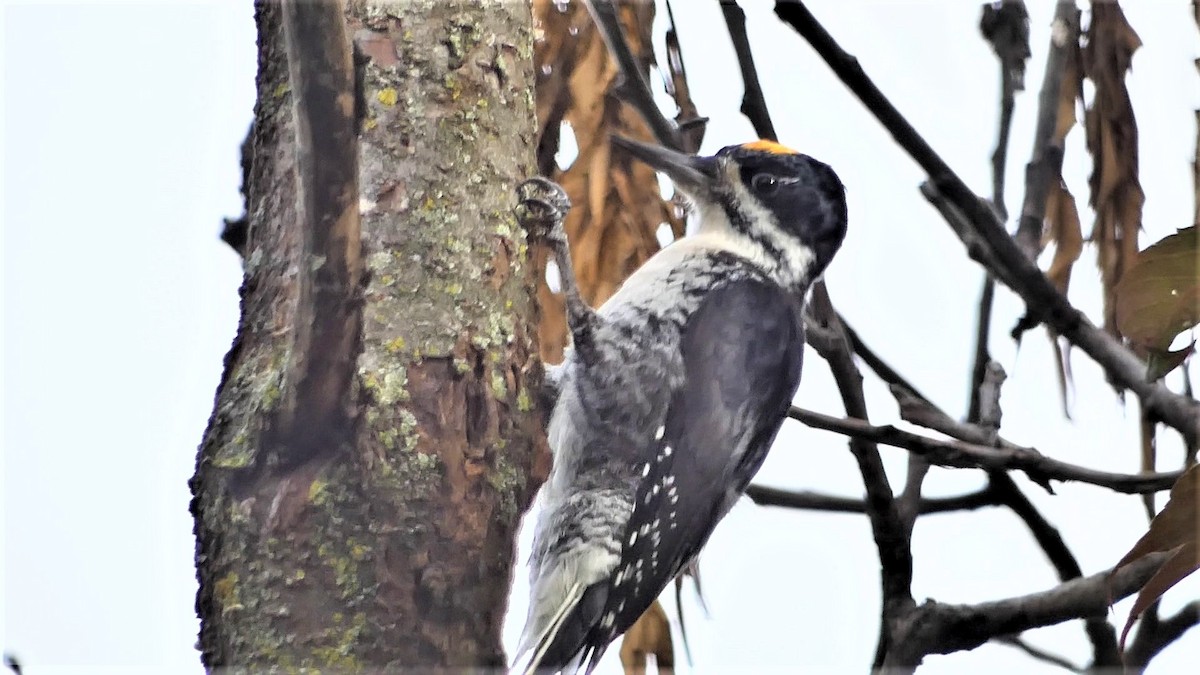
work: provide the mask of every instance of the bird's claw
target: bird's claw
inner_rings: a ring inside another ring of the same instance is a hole
[[[571,206],[570,201],[562,187],[551,180],[538,176],[526,180],[519,184],[517,191],[519,201],[515,209],[516,216],[522,225],[534,235],[556,243],[558,239],[566,239],[562,224]]]

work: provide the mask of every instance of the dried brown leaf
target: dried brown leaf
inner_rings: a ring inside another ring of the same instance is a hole
[[[1066,296],[1069,289],[1071,273],[1082,252],[1083,238],[1079,212],[1074,198],[1062,180],[1060,165],[1058,174],[1051,181],[1045,202],[1042,247],[1055,243],[1055,252],[1046,274],[1058,290]],[[1060,85],[1054,136],[1055,146],[1065,147],[1065,139],[1077,123],[1076,106],[1081,99],[1082,77],[1079,46],[1077,42],[1066,47],[1063,78]],[[1069,391],[1072,383],[1069,344],[1065,350],[1056,332],[1048,328],[1048,335],[1052,344],[1056,376],[1064,415],[1070,419]]]
[[[684,228],[672,205],[661,198],[656,174],[644,165],[613,154],[609,138],[614,134],[649,141],[653,138],[641,117],[615,96],[614,89],[619,73],[583,2],[560,3],[549,0],[533,0],[536,31],[535,64],[538,74],[536,93],[539,124],[539,169],[561,184],[574,205],[564,224],[571,247],[573,267],[585,300],[595,307],[610,297],[629,274],[658,250],[657,230],[660,223],[667,222],[677,234]],[[626,38],[646,76],[655,62],[651,42],[655,3],[620,3],[618,10]],[[539,333],[543,361],[560,362],[567,339],[563,303],[542,280],[537,290],[543,305]],[[579,153],[570,166],[558,170],[554,160],[562,124],[570,125]],[[543,278],[547,256],[540,250],[534,258]]]
[[[1115,1],[1092,5],[1092,19],[1083,53],[1084,72],[1095,85],[1095,98],[1085,117],[1088,149],[1093,156],[1093,171],[1090,178],[1091,203],[1097,215],[1091,238],[1098,248],[1098,263],[1105,292],[1105,329],[1116,336],[1120,336],[1115,317],[1115,287],[1136,256],[1144,196],[1138,177],[1137,127],[1124,77],[1130,66],[1133,54],[1142,43]]]
[[[1068,291],[1072,267],[1081,255],[1083,247],[1083,238],[1080,217],[1074,197],[1059,180],[1051,186],[1047,196],[1046,213],[1047,222],[1046,239],[1055,243],[1055,253],[1046,274],[1058,290],[1065,295]]]
[[[620,651],[620,658],[626,675],[643,675],[647,672],[648,656],[654,655],[658,674],[663,675],[673,673],[674,653],[668,618],[659,602],[655,601],[624,635]]]
[[[1200,568],[1200,486],[1200,465],[1193,465],[1173,486],[1168,503],[1151,523],[1148,530],[1114,568],[1112,573],[1152,553],[1170,551],[1175,552],[1145,585],[1138,595],[1122,632],[1120,643],[1123,649],[1128,632],[1139,615],[1178,582]]]

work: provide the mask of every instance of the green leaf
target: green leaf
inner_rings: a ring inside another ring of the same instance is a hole
[[[1166,351],[1175,335],[1200,323],[1200,239],[1196,226],[1182,229],[1140,252],[1136,263],[1123,274],[1115,290],[1116,300],[1115,312],[1118,330],[1130,340],[1145,347]]]

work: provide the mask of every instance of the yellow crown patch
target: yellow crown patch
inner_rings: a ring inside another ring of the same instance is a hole
[[[746,150],[766,152],[772,154],[779,154],[783,155],[798,154],[798,152],[776,142],[768,140],[759,140],[741,145]]]

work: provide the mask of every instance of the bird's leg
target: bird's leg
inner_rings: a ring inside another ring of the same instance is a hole
[[[568,242],[563,224],[567,212],[572,207],[564,190],[557,184],[543,177],[535,177],[522,182],[518,187],[519,202],[516,210],[517,218],[526,230],[549,244],[557,264],[561,287],[565,300],[567,325],[571,332],[574,348],[584,356],[591,351],[593,331],[599,319],[595,311],[583,300],[573,269]]]

